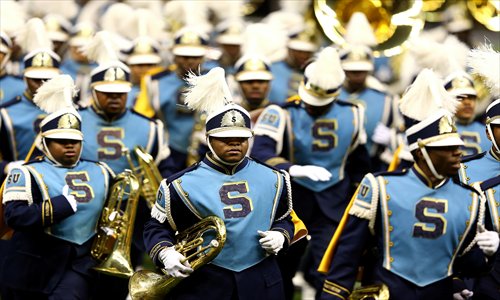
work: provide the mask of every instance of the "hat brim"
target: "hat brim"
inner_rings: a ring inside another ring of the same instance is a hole
[[[50,79],[56,76],[60,75],[60,70],[56,68],[29,68],[24,70],[24,77],[35,79]]]
[[[83,136],[81,132],[75,130],[69,131],[70,130],[63,132],[54,132],[52,133],[48,132],[42,136],[45,138],[54,139],[65,139],[82,141],[83,140]]]
[[[157,55],[149,54],[144,54],[142,55],[132,55],[128,57],[127,61],[128,65],[148,64],[157,64],[161,63],[161,57]]]
[[[331,103],[335,100],[336,97],[319,98],[308,93],[305,89],[301,83],[298,90],[298,93],[302,101],[307,104],[314,106],[323,106],[327,105]]]
[[[448,90],[448,92],[455,96],[466,95],[470,95],[477,96],[477,91],[474,89],[470,87],[463,87],[465,88],[460,88],[452,89]]]
[[[229,45],[240,45],[243,43],[243,39],[242,35],[234,35],[224,34],[226,35],[221,35],[216,38],[216,42],[220,44]]]
[[[457,146],[463,146],[464,144],[463,140],[457,135],[453,135],[453,136],[448,137],[434,141],[430,142],[426,144],[426,147],[438,147]]]
[[[289,49],[307,52],[314,52],[318,50],[318,46],[313,43],[308,42],[299,40],[295,40],[293,39],[289,41],[287,45]]]
[[[374,67],[372,63],[371,62],[363,61],[355,61],[351,62],[342,62],[342,69],[345,71],[373,71],[374,69]]]
[[[269,81],[273,79],[273,76],[271,72],[267,71],[243,71],[236,74],[235,79],[238,81],[262,80],[266,80]]]
[[[175,46],[172,50],[172,54],[179,56],[192,56],[196,57],[205,56],[207,52],[207,48],[203,46]]]
[[[218,137],[222,138],[229,137],[234,137],[249,138],[253,137],[253,132],[249,129],[228,128],[228,129],[217,130],[217,131],[207,133],[208,136],[213,137]]]
[[[93,87],[97,91],[107,93],[127,93],[131,91],[131,85],[126,83],[106,83],[102,84],[98,84]]]

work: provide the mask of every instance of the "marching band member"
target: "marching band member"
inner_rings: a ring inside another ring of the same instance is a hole
[[[282,282],[275,256],[282,248],[287,248],[293,237],[293,224],[289,215],[291,210],[291,199],[288,175],[253,160],[245,156],[248,149],[248,139],[253,136],[248,112],[240,106],[233,103],[222,67],[213,68],[207,75],[197,76],[191,75],[188,80],[191,86],[186,96],[186,103],[191,108],[209,112],[206,124],[207,141],[210,151],[201,162],[163,181],[158,192],[158,199],[151,213],[152,217],[145,227],[144,234],[147,249],[155,264],[165,270],[171,276],[184,279],[169,293],[169,299],[284,299]],[[194,272],[188,261],[184,261],[185,257],[174,249],[176,231],[180,232],[203,218],[212,215],[220,217],[226,225],[227,238],[223,249],[214,260]]]
[[[35,137],[39,130],[39,124],[46,114],[39,108],[33,104],[33,96],[44,81],[60,74],[59,65],[60,59],[58,55],[51,50],[52,44],[44,28],[43,20],[36,18],[29,20],[22,32],[16,38],[17,42],[27,53],[24,58],[24,72],[25,90],[23,94],[3,104],[0,108],[0,138],[2,142],[0,146],[1,159],[0,164],[0,179],[3,179],[8,172],[10,168],[20,164],[30,151],[30,146],[34,143]]]
[[[76,93],[72,79],[69,75],[59,75],[40,86],[33,101],[49,114],[40,122],[40,133],[44,156],[40,156],[25,164],[11,169],[6,180],[3,201],[6,223],[15,231],[8,245],[6,256],[2,258],[0,270],[0,280],[5,288],[3,298],[9,299],[90,299],[90,292],[94,274],[90,269],[96,264],[90,255],[93,238],[103,205],[107,197],[109,183],[113,175],[112,171],[103,163],[93,162],[80,159],[83,137],[81,126],[82,119],[73,106],[73,97]]]
[[[387,285],[391,299],[451,299],[453,295],[453,275],[463,272],[474,274],[489,270],[498,247],[499,239],[497,234],[477,225],[482,214],[476,190],[453,179],[460,166],[460,147],[463,143],[455,129],[452,118],[456,100],[444,90],[441,80],[429,69],[424,69],[404,95],[400,107],[405,116],[414,120],[413,125],[406,130],[409,147],[415,161],[412,167],[402,172],[371,174],[365,176],[352,199],[352,204],[348,210],[349,218],[336,247],[330,248],[322,264],[322,270],[328,273],[323,288],[322,299],[347,299],[353,287],[361,255],[373,235],[378,249],[378,256],[373,270],[366,276],[368,282]]]
[[[91,160],[106,162],[116,174],[132,168],[125,153],[128,151],[135,166],[138,166],[137,158],[134,153],[134,147],[141,146],[151,155],[158,170],[165,177],[172,174],[168,144],[164,140],[163,123],[157,119],[150,119],[126,107],[127,94],[131,89],[131,84],[129,80],[130,72],[129,68],[118,60],[117,53],[112,47],[108,32],[101,31],[96,34],[86,51],[88,57],[98,62],[98,66],[90,73],[90,88],[93,95],[90,106],[79,111],[84,121],[82,125],[82,131],[86,137],[82,152],[82,157]],[[144,248],[142,236],[142,227],[150,212],[145,201],[139,201],[134,227],[133,244],[131,258],[134,267],[140,264]],[[110,297],[119,298],[126,298],[128,280],[102,275],[95,297],[106,299]],[[124,200],[123,207],[128,204]]]
[[[270,105],[261,114],[254,128],[256,135],[252,149],[251,156],[277,168],[287,170],[293,179],[292,183],[295,202],[294,209],[297,214],[304,222],[311,236],[309,247],[313,262],[308,264],[305,276],[320,293],[323,280],[321,276],[316,270],[328,244],[328,240],[335,229],[347,205],[352,186],[359,182],[370,169],[370,160],[364,144],[366,137],[364,129],[364,113],[362,108],[354,104],[337,100],[338,92],[345,78],[337,51],[329,47],[322,50],[317,59],[306,67],[304,80],[299,87],[298,95],[282,106]],[[291,266],[296,266],[284,274],[285,280],[292,280],[304,250],[292,252],[293,246],[288,256],[284,258],[282,265],[283,272]]]

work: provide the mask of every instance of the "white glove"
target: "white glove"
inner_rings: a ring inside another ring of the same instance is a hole
[[[460,293],[454,293],[453,296],[453,300],[466,300],[472,297],[473,296],[473,292],[467,289],[463,289]]]
[[[371,138],[373,142],[377,143],[378,144],[387,146],[390,144],[392,131],[390,128],[381,123],[378,123]]]
[[[314,181],[329,181],[332,175],[329,171],[324,168],[319,166],[309,165],[304,166],[298,165],[294,165],[289,168],[289,172],[290,176],[295,177],[306,177]]]
[[[4,170],[5,174],[8,174],[12,169],[20,166],[24,164],[26,162],[22,160],[17,160],[19,161],[13,161],[8,163],[5,168]]]
[[[276,255],[283,247],[283,242],[284,244],[285,239],[284,235],[280,232],[271,230],[272,231],[257,231],[260,237],[262,237],[259,241],[259,242],[261,246],[267,253]]]
[[[484,227],[482,225],[479,229],[480,233],[479,232],[476,236],[477,240],[477,243],[479,247],[483,252],[486,256],[492,256],[497,250],[499,246],[500,239],[498,233],[494,231],[484,231]]]
[[[62,194],[66,199],[71,206],[74,212],[78,211],[77,210],[77,202],[74,196],[69,193],[69,186],[67,185],[65,185],[62,190]]]
[[[177,278],[185,278],[189,276],[193,271],[189,263],[183,255],[175,250],[172,246],[164,249],[160,251],[159,256],[160,259],[164,265],[164,268],[167,274],[168,275]],[[183,262],[181,261],[186,260]]]

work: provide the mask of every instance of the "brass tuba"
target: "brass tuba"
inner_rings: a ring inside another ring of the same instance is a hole
[[[333,43],[339,46],[344,46],[345,42],[343,35],[346,31],[345,27],[353,13],[358,11],[364,13],[369,21],[374,31],[378,43],[373,49],[375,57],[384,56],[388,57],[399,54],[403,51],[403,47],[409,37],[417,35],[423,27],[424,23],[421,12],[422,8],[422,1],[416,0],[399,1],[391,0],[380,1],[370,0],[314,0],[314,14],[325,34]]]
[[[123,152],[127,159],[132,170],[140,183],[140,191],[141,195],[146,201],[149,208],[151,209],[154,205],[156,201],[156,193],[163,178],[156,165],[152,156],[148,153],[140,146],[136,146],[133,151],[138,162],[138,166],[135,166],[132,160],[129,149],[125,148]]]
[[[102,212],[98,225],[98,232],[93,244],[91,251],[91,255],[101,263],[93,269],[109,275],[123,277],[130,277],[133,273],[133,268],[130,259],[130,252],[135,219],[139,194],[139,183],[135,175],[129,169],[117,175],[109,194],[110,195]],[[126,209],[122,212],[121,205],[126,200]]]
[[[390,296],[388,287],[384,284],[374,284],[376,285],[371,285],[358,288],[353,291],[349,297],[350,300],[362,300],[367,299],[382,300],[386,300],[390,299]]]
[[[209,216],[180,233],[177,234],[176,241],[175,250],[184,255],[194,271],[211,261],[219,254],[223,247],[226,239],[226,230],[224,222],[219,217],[213,216]],[[132,299],[163,299],[170,291],[174,287],[183,279],[181,278],[176,278],[154,272],[152,271],[142,270],[133,274],[129,282],[129,293]],[[209,232],[215,233],[215,238],[210,241],[207,245],[203,246],[204,242],[203,235]]]

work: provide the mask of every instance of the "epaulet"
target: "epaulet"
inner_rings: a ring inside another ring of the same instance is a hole
[[[17,96],[12,99],[5,102],[1,105],[0,104],[0,108],[5,108],[9,106],[11,106],[21,101],[22,97],[21,96]]]
[[[462,158],[461,162],[463,163],[478,159],[479,159],[485,156],[487,152],[487,151],[483,152],[478,154],[466,156],[463,158]]]
[[[24,164],[26,165],[35,163],[39,162],[43,160],[44,156],[40,155],[41,156],[37,156],[33,158]]]
[[[402,169],[404,170],[390,171],[382,171],[373,173],[374,177],[381,176],[400,176],[404,175],[408,173],[409,169]]]
[[[135,109],[131,108],[130,110],[132,114],[136,115],[149,121],[154,121],[154,118],[151,118],[146,116],[141,113],[136,111]]]
[[[287,103],[292,102],[290,103],[295,103],[299,104],[301,101],[301,99],[299,95],[297,94],[298,95],[294,95],[286,99],[288,100],[284,101]]]
[[[301,105],[302,101],[298,95],[290,97],[284,103],[276,104],[283,108],[292,107],[298,107]]]
[[[191,171],[194,170],[199,167],[200,162],[198,162],[185,169],[171,175],[167,178],[167,182],[172,182],[182,176],[186,173]]]
[[[473,186],[466,184],[460,181],[460,179],[458,175],[456,176],[451,177],[451,179],[455,184],[459,185],[464,188],[473,192],[477,194],[479,193]]]
[[[152,80],[155,80],[168,75],[171,73],[172,73],[171,66],[168,66],[170,67],[159,69],[161,70],[154,70],[150,73],[147,74],[150,75]]]
[[[338,99],[333,103],[338,104],[342,106],[353,106],[358,107],[358,105],[349,101],[347,101]]]
[[[500,175],[497,176],[484,181],[480,184],[481,190],[485,191],[496,186],[499,186],[500,184]]]

